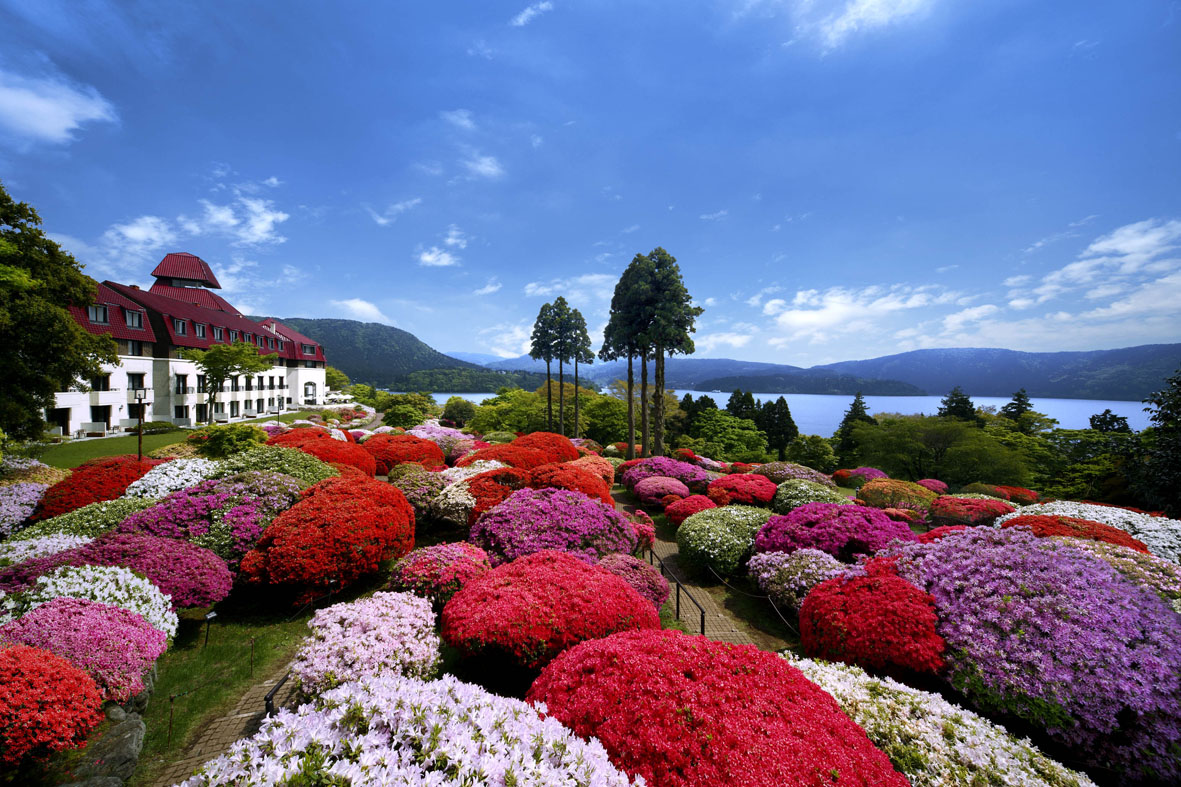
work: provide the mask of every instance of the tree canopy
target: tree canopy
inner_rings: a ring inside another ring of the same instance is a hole
[[[963,421],[977,421],[977,415],[975,406],[969,397],[960,386],[955,386],[941,401],[941,405],[937,413],[938,417],[951,418]]]

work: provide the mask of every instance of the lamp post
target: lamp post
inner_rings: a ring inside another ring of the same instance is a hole
[[[136,388],[134,394],[137,406],[139,426],[137,430],[138,456],[139,461],[142,461],[142,439],[143,413],[146,402],[147,391],[143,388]]]

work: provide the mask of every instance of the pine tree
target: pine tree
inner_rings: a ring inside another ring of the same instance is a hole
[[[1166,381],[1166,387],[1143,400],[1153,427],[1142,434],[1134,483],[1136,490],[1151,507],[1163,509],[1169,517],[1181,517],[1181,367]]]
[[[653,437],[655,454],[664,454],[665,404],[665,357],[677,354],[693,354],[695,347],[690,334],[695,331],[695,320],[704,310],[694,305],[683,281],[680,269],[675,258],[660,246],[647,254],[650,265],[647,269],[652,278],[649,294],[652,304],[652,313],[647,335],[655,363],[655,386],[653,408],[654,432]]]
[[[1033,411],[1033,406],[1024,388],[1013,394],[1011,401],[1004,405],[999,412],[1000,415],[1014,421],[1018,421],[1022,415]]]
[[[1131,430],[1126,417],[1117,415],[1109,408],[1103,411],[1102,413],[1090,416],[1089,421],[1090,429],[1105,433],[1129,433],[1133,430]]]
[[[570,324],[571,338],[573,346],[573,357],[575,373],[575,388],[574,392],[575,400],[574,437],[579,437],[580,410],[579,363],[593,364],[595,356],[591,347],[591,342],[587,329],[585,320],[578,309],[571,310]]]
[[[574,351],[573,330],[570,307],[564,297],[560,296],[552,303],[551,319],[553,352],[559,366],[559,432],[565,436],[566,431],[565,408],[564,364],[573,360]]]
[[[554,358],[554,342],[555,334],[553,320],[553,305],[547,302],[540,309],[532,330],[531,339],[530,358],[535,360],[544,359],[546,363],[547,419],[547,431],[553,431],[551,364]]]
[[[857,449],[856,442],[853,437],[853,430],[859,424],[877,425],[877,421],[868,412],[862,392],[858,392],[845,414],[835,433],[832,441],[837,457],[838,464],[843,467],[851,465],[854,461]]]
[[[786,461],[786,447],[798,436],[799,431],[793,419],[786,398],[781,395],[775,402],[766,402],[760,410],[758,426],[767,436],[769,447],[777,449],[779,461]]]
[[[751,392],[744,392],[740,389],[735,389],[727,402],[726,411],[735,417],[752,420],[757,420],[759,408]]]
[[[959,386],[955,386],[941,402],[941,405],[937,413],[937,417],[952,418],[958,420],[975,422],[977,418],[976,408],[969,396]]]

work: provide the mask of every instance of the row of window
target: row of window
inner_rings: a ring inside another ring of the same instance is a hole
[[[261,348],[284,350],[284,340],[247,332],[241,333],[237,330],[229,329],[229,342],[236,342],[240,340],[254,344]],[[93,305],[88,307],[88,317],[91,323],[101,325],[109,325],[109,308],[104,305]],[[140,311],[124,309],[125,320],[128,328],[142,330],[144,326],[144,314]],[[188,336],[188,321],[180,318],[173,318],[173,328],[176,336]],[[201,323],[193,323],[195,338],[206,339],[209,326]],[[218,342],[224,341],[224,329],[219,326],[212,326],[212,339]],[[301,344],[301,352],[305,355],[316,355],[315,344]],[[133,351],[129,354],[136,355],[141,353]]]
[[[102,305],[94,305],[88,307],[88,318],[93,324],[109,325],[109,307]],[[133,329],[143,329],[143,312],[139,311],[124,309],[125,322],[127,327]]]

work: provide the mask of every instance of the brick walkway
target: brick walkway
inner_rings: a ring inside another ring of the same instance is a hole
[[[236,741],[257,731],[264,717],[265,696],[288,671],[288,666],[284,666],[275,674],[263,682],[251,687],[228,715],[214,720],[203,729],[184,757],[174,762],[169,768],[155,783],[155,787],[169,787],[188,778],[204,763],[226,752]],[[282,707],[293,700],[296,692],[289,680],[279,691],[275,698],[276,707]]]
[[[677,563],[678,551],[676,543],[657,538],[653,550],[684,587],[705,611],[705,636],[713,640],[739,644],[755,644],[751,637],[736,626],[732,615],[717,603],[712,596],[704,590],[698,582],[684,572]],[[682,621],[692,634],[700,631],[700,612],[692,603],[682,597],[681,610]]]

